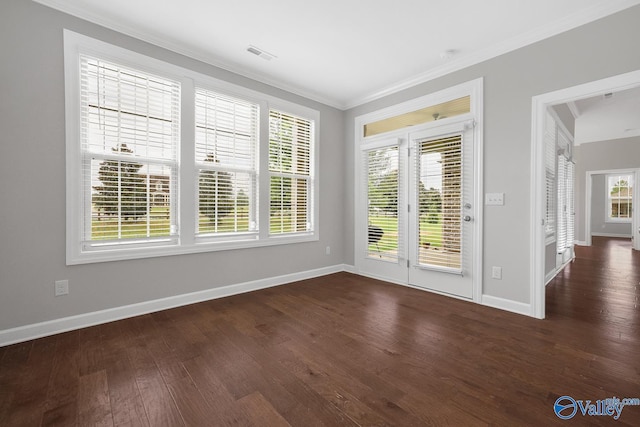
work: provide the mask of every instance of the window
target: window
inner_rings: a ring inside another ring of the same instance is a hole
[[[177,233],[175,204],[177,161],[177,150],[179,138],[179,104],[180,86],[177,82],[83,55],[80,58],[81,80],[80,89],[81,147],[84,192],[83,205],[83,233],[82,242],[84,250],[92,250],[106,246],[129,245],[162,241],[175,243]],[[153,198],[159,179],[167,182],[166,199]]]
[[[633,196],[633,175],[627,174],[623,175],[615,174],[613,175],[607,175],[607,221],[616,222],[631,222],[633,208],[632,204]]]
[[[237,86],[173,65],[70,32],[65,30],[65,81],[67,148],[67,264],[74,264],[301,242],[318,239],[316,194],[318,186],[315,176],[319,115],[317,111]]]
[[[399,208],[402,204],[402,192],[398,190],[402,179],[399,158],[399,145],[393,145],[370,150],[364,152],[364,159],[367,188],[367,237],[366,256],[370,258],[387,260],[393,262],[397,262],[404,256],[402,236],[397,230],[402,230],[402,216],[398,214]]]
[[[544,137],[545,145],[545,189],[546,199],[545,224],[546,244],[556,241],[556,210],[555,212],[557,194],[556,193],[556,166],[557,153],[556,142],[557,135],[555,120],[551,114],[547,113],[545,124],[545,133]]]
[[[196,133],[195,154],[198,173],[198,211],[197,232],[199,236],[254,232],[258,230],[256,215],[257,172],[256,157],[258,138],[258,104],[234,98],[203,89],[196,89]]]
[[[271,110],[269,114],[269,164],[270,186],[270,200],[269,229],[271,234],[276,234],[307,232],[312,230],[309,194],[312,190],[311,148],[312,138],[312,122],[303,118],[277,111]]]
[[[547,112],[545,126],[545,152],[546,218],[545,222],[546,244],[551,244],[555,242],[556,250],[558,254],[572,253],[575,236],[575,219],[574,196],[575,166],[572,159],[573,151],[573,142],[566,129],[551,110]]]

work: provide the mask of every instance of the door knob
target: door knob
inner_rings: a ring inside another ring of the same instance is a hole
[[[470,222],[472,220],[471,216],[467,215],[463,216],[462,219],[466,222]]]

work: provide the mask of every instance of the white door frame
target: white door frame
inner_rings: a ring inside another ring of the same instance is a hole
[[[483,276],[483,171],[483,77],[473,80],[414,99],[356,117],[354,121],[355,128],[354,171],[353,178],[355,183],[354,212],[355,240],[354,247],[357,251],[354,255],[356,272],[366,276],[367,272],[361,270],[361,264],[358,259],[362,254],[358,253],[359,241],[365,238],[363,227],[359,227],[358,220],[358,213],[362,211],[361,207],[363,190],[360,180],[362,174],[360,162],[360,146],[365,141],[363,125],[442,103],[466,96],[471,95],[471,112],[475,117],[476,125],[474,129],[474,204],[477,208],[474,219],[475,225],[472,263],[473,287],[473,302],[482,303]],[[409,134],[408,128],[388,133],[387,137],[402,137],[401,134]],[[408,282],[402,283],[396,280],[389,280],[383,276],[377,278],[408,286]],[[450,119],[442,119],[443,124]]]
[[[532,245],[532,250],[530,256],[530,290],[531,316],[541,319],[545,318],[545,234],[544,230],[545,206],[544,124],[545,116],[548,107],[602,94],[613,91],[620,91],[640,87],[640,70],[631,72],[539,95],[532,98],[531,161],[530,203],[532,208],[530,220],[530,238]]]
[[[632,206],[636,206],[636,202],[638,199],[638,186],[635,184],[640,176],[640,169],[630,168],[625,168],[621,169],[588,171],[586,173],[585,200],[585,246],[592,246],[591,223],[591,212],[593,176],[596,175],[618,174],[625,175],[633,175],[634,183],[632,197]],[[640,249],[640,235],[636,237],[637,231],[640,224],[640,218],[636,215],[632,215],[632,220],[631,224],[632,228],[633,248],[637,250]]]

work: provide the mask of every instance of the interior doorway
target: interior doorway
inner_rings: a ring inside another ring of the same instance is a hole
[[[532,273],[530,287],[531,292],[530,296],[533,316],[541,319],[545,317],[545,293],[546,219],[547,195],[544,142],[545,128],[545,118],[549,108],[555,105],[573,102],[581,99],[593,97],[640,87],[640,70],[601,80],[536,96],[532,100],[532,140],[531,163],[531,199],[532,213],[530,227],[533,246],[530,263]],[[577,179],[585,179],[585,176],[577,176]],[[638,230],[637,226],[633,230]]]
[[[605,237],[631,240],[631,249],[640,250],[640,238],[639,234],[640,220],[639,215],[634,215],[634,207],[640,195],[636,184],[640,175],[640,169],[616,169],[614,170],[604,170],[588,171],[586,176],[585,225],[585,246],[592,246],[594,237]]]

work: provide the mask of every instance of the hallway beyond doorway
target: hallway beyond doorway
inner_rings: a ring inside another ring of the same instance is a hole
[[[632,249],[631,239],[621,238],[599,237],[593,236],[592,246],[575,246],[576,259],[567,265],[546,287],[547,318],[555,320],[566,317],[572,321],[588,322],[592,327],[594,345],[602,345],[610,339],[637,340],[640,329],[640,252]]]

